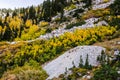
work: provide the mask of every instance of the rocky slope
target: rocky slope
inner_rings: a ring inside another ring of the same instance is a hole
[[[69,69],[73,67],[73,63],[74,61],[74,65],[77,67],[79,66],[80,60],[80,56],[82,56],[83,62],[84,65],[85,63],[85,62],[87,54],[88,54],[89,58],[88,59],[90,60],[88,60],[91,65],[93,66],[97,66],[99,63],[97,62],[97,58],[100,54],[101,55],[102,50],[106,51],[105,50],[105,48],[98,46],[79,46],[77,47],[76,47],[66,52],[65,53],[54,60],[44,65],[43,68],[48,74],[50,76],[46,79],[52,79],[52,78],[60,76],[60,74],[64,74],[66,72],[66,68],[69,72]]]

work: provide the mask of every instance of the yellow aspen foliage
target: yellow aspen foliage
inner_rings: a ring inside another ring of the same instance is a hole
[[[23,34],[21,37],[22,40],[27,40],[31,39],[30,35],[28,34]]]
[[[110,1],[111,0],[103,0],[104,3],[106,3]]]
[[[44,27],[50,24],[47,22],[41,21],[40,23],[40,27]]]
[[[34,45],[33,48],[34,49],[33,56],[35,57],[37,52],[39,51],[39,45]]]
[[[118,15],[117,18],[120,18],[120,15]]]
[[[32,20],[27,20],[25,24],[28,29],[31,25],[32,27]]]
[[[71,42],[82,41],[83,42],[90,39],[90,43],[92,40],[93,42],[97,41],[98,37],[102,37],[100,38],[102,39],[106,37],[104,36],[111,35],[117,30],[113,27],[107,26],[108,27],[104,26],[102,26],[100,27],[91,28],[85,29],[79,29],[74,32],[75,33],[70,33],[68,32],[64,34],[63,44],[64,42],[64,44],[68,42],[68,41],[65,40],[67,39],[71,41]],[[89,42],[88,40],[87,44]]]
[[[21,38],[23,40],[27,40],[34,39],[38,37],[43,34],[45,34],[46,30],[47,29],[43,29],[39,27],[37,26],[39,25],[34,25],[30,26],[27,30],[26,27],[22,33]],[[25,39],[25,37],[26,37],[26,38]]]
[[[76,5],[72,4],[70,6],[66,7],[65,6],[65,10],[69,10],[68,11],[76,8]]]
[[[21,19],[20,19],[16,16],[9,21],[9,26],[11,30],[20,30],[21,24],[22,23]]]
[[[7,17],[6,22],[8,22],[8,23],[13,20],[12,19],[9,15],[9,17]]]
[[[5,25],[2,32],[2,34],[4,34],[7,28]]]
[[[28,33],[31,34],[32,34],[39,30],[39,27],[36,25],[32,25],[32,27],[31,25]]]
[[[0,26],[0,36],[2,33],[2,26]]]
[[[110,14],[110,9],[105,9],[103,12],[103,14]]]
[[[61,46],[63,44],[59,41],[58,40],[57,45]]]

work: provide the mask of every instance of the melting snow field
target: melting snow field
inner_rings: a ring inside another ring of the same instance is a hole
[[[80,57],[81,56],[82,56],[83,62],[84,63],[85,63],[87,54],[89,55],[89,64],[94,65],[92,66],[96,66],[100,63],[97,62],[97,56],[101,55],[101,51],[104,50],[105,50],[105,48],[97,46],[79,46],[77,47],[76,47],[66,52],[65,53],[54,60],[44,65],[43,68],[48,74],[49,75],[48,79],[53,79],[51,78],[57,77],[61,74],[65,73],[66,70],[65,70],[67,67],[67,70],[73,67],[73,63],[72,65],[73,61],[76,67],[79,65]]]

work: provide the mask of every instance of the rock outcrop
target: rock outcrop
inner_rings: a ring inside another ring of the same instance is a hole
[[[83,60],[83,64],[85,63],[87,55],[88,54],[89,65],[90,63],[92,66],[96,66],[100,63],[97,62],[97,56],[101,55],[102,50],[105,50],[105,48],[97,46],[79,46],[77,47],[76,47],[66,52],[65,53],[54,60],[44,65],[43,68],[48,74],[49,75],[48,79],[53,79],[51,78],[57,77],[61,74],[64,74],[67,68],[67,70],[68,70],[73,67],[73,63],[74,61],[74,65],[77,67],[79,66],[80,58],[81,55]]]

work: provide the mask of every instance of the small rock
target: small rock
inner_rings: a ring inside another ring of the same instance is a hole
[[[119,75],[120,73],[120,71],[116,71],[118,72]]]
[[[118,41],[117,44],[120,45],[120,41]]]
[[[91,76],[89,75],[85,77],[88,79],[91,79]]]
[[[120,51],[119,50],[115,50],[117,51],[114,51],[114,56],[120,55],[119,54]]]

